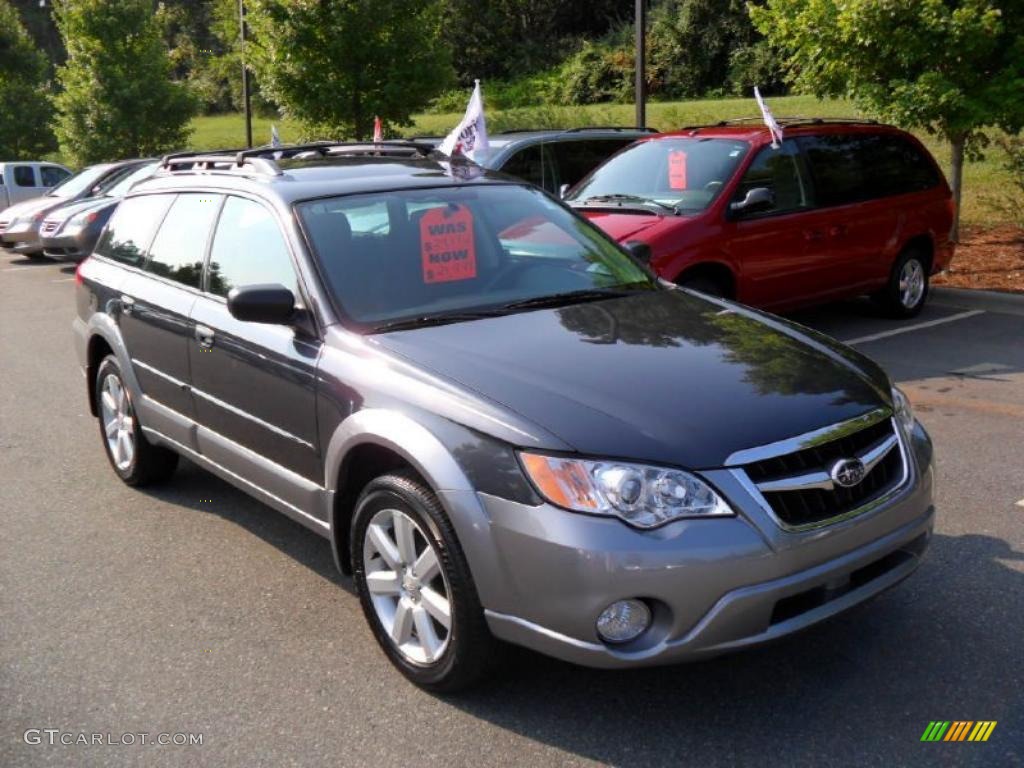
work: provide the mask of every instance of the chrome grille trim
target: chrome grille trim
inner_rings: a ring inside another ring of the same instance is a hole
[[[774,492],[804,490],[816,488],[829,491],[834,490],[834,483],[829,472],[823,470],[809,473],[803,473],[768,481],[757,483],[758,489],[763,492]],[[865,475],[871,472],[888,454],[897,444],[896,434],[892,434],[872,446],[868,449],[856,455],[864,467]]]

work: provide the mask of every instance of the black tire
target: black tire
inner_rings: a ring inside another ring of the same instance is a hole
[[[684,276],[676,282],[678,285],[711,296],[719,298],[728,298],[728,291],[720,282],[711,277],[704,275],[696,275],[694,276]]]
[[[27,253],[19,254],[26,258],[30,260],[41,262],[45,260],[46,258],[43,252],[39,252],[37,253]]]
[[[930,265],[926,254],[919,249],[911,248],[902,252],[893,264],[886,287],[872,296],[875,302],[890,316],[896,318],[911,318],[919,314],[925,305],[930,288]],[[908,291],[903,284],[904,271],[909,270],[913,273],[916,265],[921,282],[917,290]]]
[[[109,354],[101,363],[97,371],[95,387],[96,408],[102,444],[112,468],[122,481],[131,486],[141,486],[164,481],[170,478],[177,466],[179,457],[175,452],[160,446],[154,446],[147,441],[142,431],[128,390],[124,385],[122,374],[116,358]],[[131,419],[131,428],[130,432],[133,445],[132,457],[126,463],[122,463],[116,458],[107,436],[104,418],[105,413],[103,400],[104,383],[109,377],[114,377],[122,388],[127,405],[127,412]]]
[[[439,693],[451,693],[471,687],[485,675],[494,657],[496,642],[488,629],[470,570],[451,525],[437,498],[415,473],[401,471],[379,477],[369,483],[360,495],[353,516],[350,540],[353,573],[364,614],[377,641],[390,660],[411,682],[424,689]],[[410,518],[418,526],[417,537],[428,538],[438,557],[450,608],[450,625],[444,650],[434,662],[413,663],[396,645],[379,616],[367,585],[367,564],[364,557],[367,530],[375,515],[386,510],[397,510]]]

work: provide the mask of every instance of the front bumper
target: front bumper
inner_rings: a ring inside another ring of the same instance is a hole
[[[40,242],[44,255],[53,259],[69,261],[80,261],[84,259],[92,252],[92,239],[84,236],[84,229],[71,233],[65,233],[58,229],[58,234],[40,237]]]
[[[43,250],[39,240],[39,228],[38,221],[26,224],[15,224],[7,228],[0,237],[0,242],[17,253],[38,253]]]
[[[478,494],[494,549],[485,553],[476,534],[460,532],[490,627],[496,636],[564,660],[593,667],[618,668],[661,664],[701,658],[767,642],[803,629],[866,600],[901,581],[917,569],[933,529],[931,444],[919,426],[910,440],[911,474],[907,484],[887,505],[827,527],[799,533],[783,531],[727,470],[705,473],[739,512],[735,518],[680,521],[653,531],[635,531],[617,520],[579,515],[549,505],[529,506]],[[605,645],[596,634],[595,620],[611,601],[635,597],[644,598],[653,609],[653,625],[636,640],[622,645]],[[468,502],[451,492],[444,498],[448,505]]]

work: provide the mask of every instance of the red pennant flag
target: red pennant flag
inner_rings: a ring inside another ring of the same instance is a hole
[[[375,116],[374,124],[373,141],[375,143],[379,143],[383,141],[383,133],[382,124],[379,116]]]

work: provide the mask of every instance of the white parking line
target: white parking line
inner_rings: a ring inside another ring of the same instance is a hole
[[[0,270],[0,272],[12,272],[30,270],[38,269],[38,267],[30,266],[23,266],[19,267],[15,267],[7,268]]]
[[[1024,507],[1024,499],[1019,500],[1021,501],[1016,502],[1016,505],[1020,507]]]
[[[51,280],[51,282],[58,283],[68,282],[71,281],[75,280],[75,277],[71,276],[73,277],[58,278],[60,279]]]
[[[851,345],[865,343],[911,332],[984,314],[985,310],[971,310],[964,312],[930,321],[920,323],[848,340],[841,340],[844,344]]]

